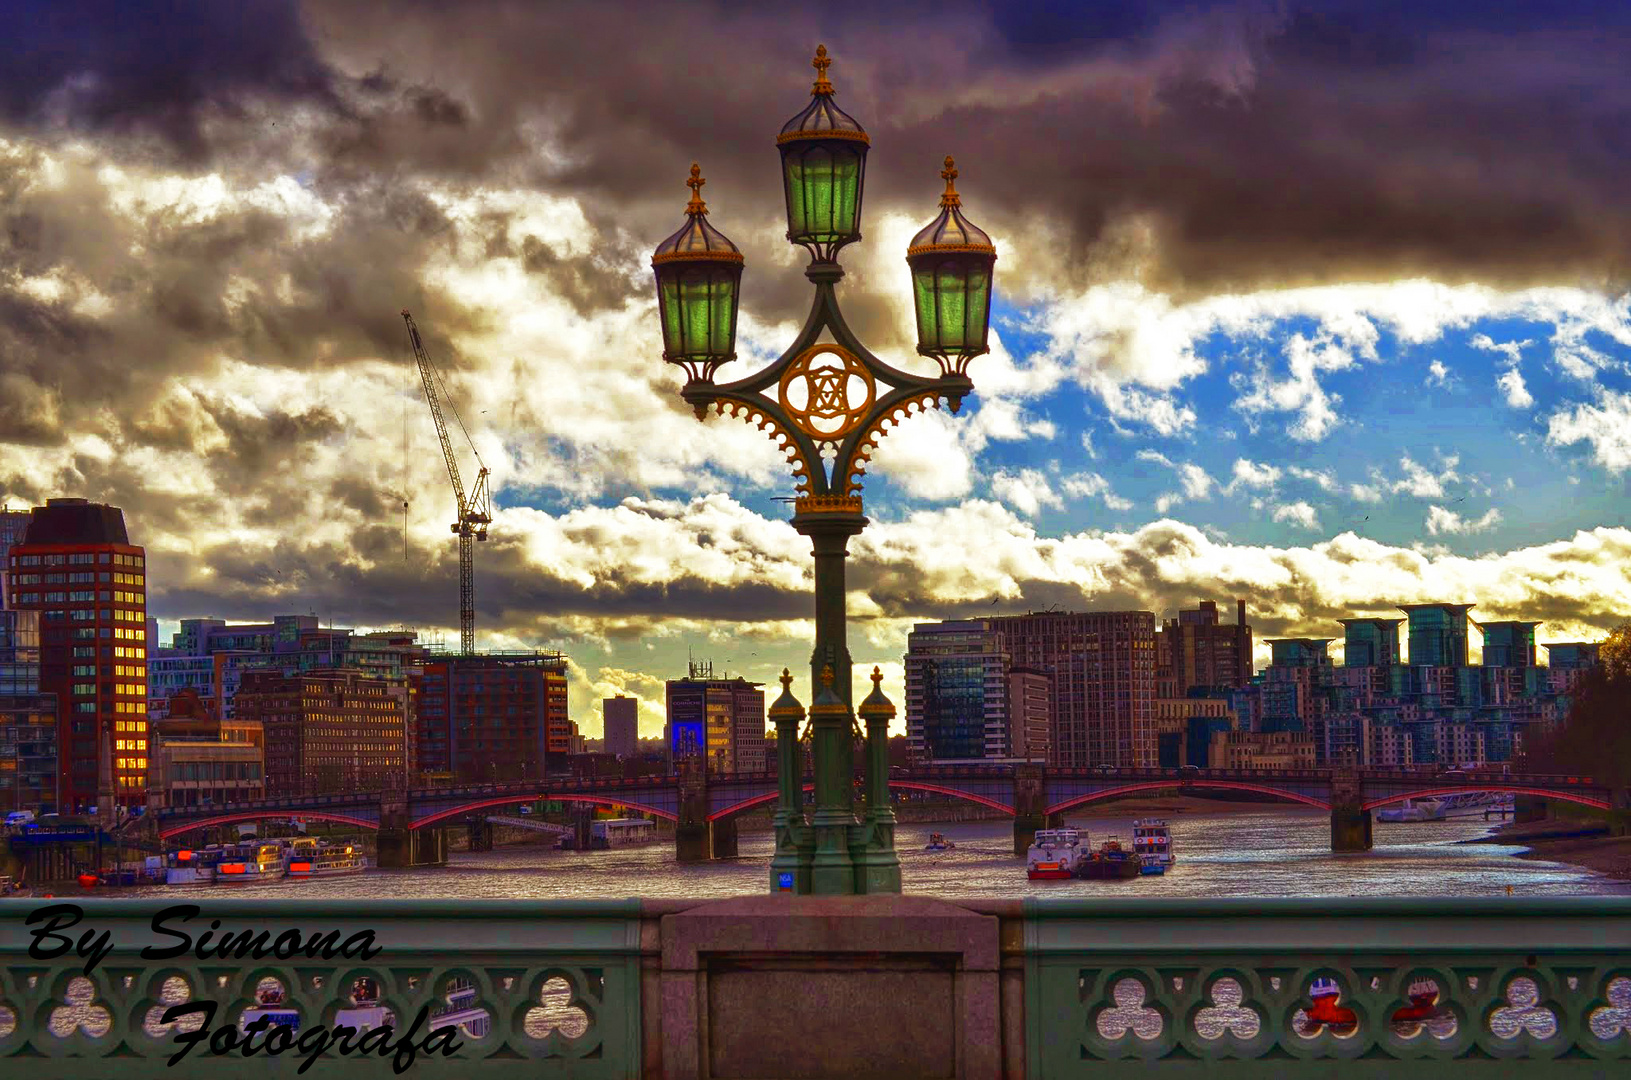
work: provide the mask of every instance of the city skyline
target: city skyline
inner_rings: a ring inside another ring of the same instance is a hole
[[[560,649],[571,658],[572,715],[593,735],[601,698],[639,696],[641,734],[660,732],[662,689],[689,648],[766,685],[809,658],[809,545],[784,522],[792,485],[770,442],[747,425],[692,419],[662,363],[646,258],[681,215],[688,164],[701,161],[712,218],[746,253],[739,360],[722,379],[756,367],[790,337],[803,287],[780,232],[773,134],[807,99],[809,49],[825,41],[840,102],[873,133],[865,241],[846,251],[845,311],[885,358],[911,367],[905,240],[934,213],[940,157],[957,154],[964,202],[1000,248],[992,353],[971,365],[976,391],[959,416],[929,413],[884,439],[867,480],[869,530],[851,545],[851,652],[900,701],[906,636],[914,623],[1042,610],[1173,612],[1202,598],[1249,597],[1259,668],[1270,638],[1320,636],[1344,617],[1393,617],[1398,603],[1472,603],[1482,619],[1541,619],[1540,641],[1597,640],[1631,608],[1627,467],[1631,467],[1631,305],[1622,274],[1629,208],[1600,126],[1626,110],[1625,13],[1497,15],[1331,4],[1336,14],[1219,3],[1169,15],[1102,14],[1074,23],[952,6],[936,24],[936,64],[907,46],[930,16],[909,8],[886,26],[850,17],[684,15],[736,54],[732,80],[696,79],[655,60],[681,30],[662,8],[581,12],[569,51],[542,14],[480,34],[477,14],[265,7],[241,25],[193,11],[186,42],[116,65],[114,24],[94,30],[75,67],[0,95],[1,214],[25,225],[0,234],[0,253],[18,272],[0,281],[0,498],[27,506],[70,495],[121,506],[149,561],[148,608],[168,634],[181,617],[255,620],[293,611],[356,627],[416,626],[457,640],[454,512],[397,310],[412,307],[492,473],[497,518],[477,560],[477,637],[484,649]],[[1579,125],[1555,124],[1539,103],[1564,93]],[[584,45],[617,34],[625,61]],[[469,47],[456,61],[435,50],[457,33]]]

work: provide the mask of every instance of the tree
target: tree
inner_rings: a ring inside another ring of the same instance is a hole
[[[1599,649],[1599,664],[1580,681],[1570,693],[1570,709],[1562,725],[1532,748],[1528,756],[1537,768],[1591,776],[1614,787],[1631,786],[1631,621],[1614,629]]]

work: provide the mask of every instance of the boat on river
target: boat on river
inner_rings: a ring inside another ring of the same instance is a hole
[[[1092,880],[1114,880],[1136,878],[1142,873],[1142,861],[1138,856],[1123,848],[1119,839],[1111,836],[1098,849],[1081,862],[1078,872],[1079,877]]]
[[[304,880],[333,877],[359,873],[367,868],[366,858],[355,850],[355,845],[333,845],[319,844],[316,840],[303,838],[294,840],[287,855],[286,875],[289,880]]]
[[[1086,839],[1079,830],[1071,828],[1037,830],[1027,853],[1027,877],[1031,880],[1068,880],[1078,876],[1078,871],[1087,854]]]
[[[238,884],[253,881],[269,881],[281,879],[286,873],[286,860],[283,846],[279,842],[240,842],[235,853],[224,854],[216,866],[213,881],[217,884]]]
[[[924,850],[929,851],[945,851],[955,849],[955,843],[947,840],[943,834],[939,833],[931,833],[928,844],[926,844]]]
[[[257,990],[255,1007],[246,1009],[241,1013],[240,1031],[248,1032],[251,1024],[262,1019],[267,1020],[267,1030],[276,1027],[284,1027],[297,1032],[300,1026],[300,1016],[297,1010],[285,1004],[283,989],[276,987],[267,987]]]
[[[1168,824],[1165,820],[1150,818],[1135,820],[1133,826],[1133,852],[1140,859],[1142,873],[1148,875],[1162,875],[1175,861]]]

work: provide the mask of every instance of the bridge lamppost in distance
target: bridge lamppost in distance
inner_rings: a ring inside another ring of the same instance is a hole
[[[886,732],[869,730],[867,805],[864,821],[855,817],[851,731],[855,722],[850,655],[846,645],[845,566],[848,539],[866,527],[861,490],[866,463],[880,438],[910,413],[945,404],[955,413],[974,386],[965,371],[969,360],[986,352],[995,249],[988,235],[963,219],[952,157],[945,158],[940,213],[907,247],[920,354],[937,360],[939,375],[929,378],[896,369],[875,357],[847,328],[834,289],[845,273],[836,258],[843,246],[859,240],[864,172],[870,139],[857,121],[837,107],[826,70],[830,62],[823,45],[812,63],[818,73],[808,106],[784,125],[778,137],[790,240],[812,256],[804,274],[816,290],[804,328],[776,361],[757,373],[727,384],[714,383],[715,370],[733,359],[743,256],[733,243],[707,222],[700,169],[692,164],[686,225],[659,245],[653,257],[665,360],[686,370],[682,396],[702,420],[709,409],[753,422],[777,441],[797,480],[793,527],[813,541],[816,638],[811,660],[815,813],[805,822],[799,785],[783,788],[771,889],[824,894],[899,892],[900,873],[887,794]],[[778,743],[797,737],[796,724],[778,724]],[[778,745],[782,769],[797,758],[791,748]]]

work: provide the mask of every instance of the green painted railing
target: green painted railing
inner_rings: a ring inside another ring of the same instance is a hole
[[[349,903],[227,899],[65,900],[0,900],[0,1075],[19,1080],[293,1076],[316,1045],[315,1027],[354,1026],[353,1050],[394,1013],[396,1041],[424,1007],[432,1016],[414,1040],[422,1043],[436,1026],[454,1026],[460,1046],[453,1058],[421,1053],[412,1061],[411,1076],[627,1077],[640,1075],[640,902],[363,901]],[[201,904],[205,912],[187,922],[172,918],[163,925],[189,932],[196,950],[212,920],[220,920],[210,943],[239,931],[268,932],[268,945],[289,930],[305,941],[333,932],[335,948],[369,930],[379,951],[368,960],[354,956],[245,959],[141,958],[143,948],[168,949],[182,942],[153,931],[155,915],[180,903]],[[211,1030],[237,1026],[244,1011],[258,1006],[299,1013],[298,1045],[276,1057],[211,1056],[202,1041],[173,1067],[166,1063],[180,1048],[176,1034],[198,1028],[198,1017],[161,1024],[166,1007],[191,1000],[216,1004]],[[85,959],[73,953],[46,961],[29,956],[35,928],[24,919],[59,901],[83,908],[83,922],[59,932],[78,945],[82,935],[107,933],[111,951],[85,975]],[[375,1053],[341,1056],[332,1045],[304,1075],[391,1075],[391,1061]]]
[[[1437,900],[1046,900],[969,902],[1001,945],[999,1016],[964,1017],[1000,1044],[1011,1075],[1038,1077],[1286,1077],[1631,1076],[1631,899],[1612,898]],[[0,900],[0,1077],[61,1078],[292,1076],[310,1056],[308,1075],[390,1075],[390,1055],[348,1056],[298,1043],[280,1056],[212,1055],[202,1040],[173,1067],[167,1065],[199,1018],[161,1023],[165,1008],[190,1001],[214,1003],[210,1032],[237,1027],[254,1008],[298,1013],[300,1027],[285,1038],[314,1040],[317,1028],[355,1027],[354,1049],[393,1014],[396,1039],[422,1008],[432,1016],[415,1039],[448,1025],[461,1045],[453,1057],[420,1051],[410,1075],[456,1077],[637,1077],[662,1075],[665,1025],[689,1022],[662,1006],[664,917],[697,905],[676,901],[267,901],[203,896],[161,900]],[[201,916],[163,923],[213,945],[239,931],[326,939],[335,948],[371,930],[374,957],[143,958],[142,949],[179,946],[181,939],[155,932],[154,917],[185,902],[204,907]],[[83,921],[57,932],[92,953],[104,932],[108,949],[87,972],[81,955],[30,957],[31,916],[64,901],[82,908]],[[744,950],[775,953],[777,932],[761,923],[743,934]],[[818,1061],[820,1017],[812,1017],[799,1051]]]
[[[1027,901],[1024,908],[1026,1075],[1043,1077],[1136,1075],[1141,1077],[1420,1076],[1448,1080],[1460,1075],[1631,1076],[1631,901],[1616,898],[1532,899],[1411,900]]]

